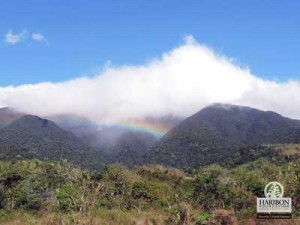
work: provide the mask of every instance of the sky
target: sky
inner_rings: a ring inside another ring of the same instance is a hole
[[[125,1],[103,0],[76,1],[2,0],[0,10],[0,107],[8,106],[26,112],[42,115],[76,112],[94,120],[123,120],[148,116],[162,116],[170,114],[181,116],[188,116],[208,104],[219,102],[248,105],[266,110],[273,110],[294,118],[300,118],[300,101],[298,97],[300,90],[300,60],[300,1],[227,0],[229,1],[211,0],[178,1],[174,0],[146,1]]]
[[[63,1],[59,0],[44,1],[36,0],[2,0],[0,10],[0,34],[1,38],[0,49],[0,86],[17,85],[28,83],[37,83],[45,81],[58,82],[81,76],[92,76],[108,62],[118,65],[135,65],[142,64],[181,44],[184,35],[193,35],[198,42],[209,46],[216,51],[235,59],[242,65],[249,67],[253,73],[261,77],[282,81],[299,78],[300,65],[298,60],[300,56],[299,38],[300,34],[300,2],[295,0],[285,1],[274,1],[254,0],[249,1],[231,0],[226,1],[214,0],[189,0],[185,1],[167,0],[153,1],[143,0],[139,1],[91,0],[86,1],[72,0]],[[5,36],[10,33],[24,35],[18,43],[5,43]],[[33,34],[42,35],[45,39],[35,41],[31,38]]]

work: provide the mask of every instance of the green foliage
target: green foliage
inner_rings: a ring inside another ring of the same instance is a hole
[[[125,195],[129,193],[130,191],[131,185],[130,174],[128,170],[124,167],[120,165],[108,165],[101,174],[101,181],[105,183],[107,190],[109,195]]]
[[[204,211],[200,213],[199,217],[199,221],[202,223],[206,222],[210,216],[210,214],[206,211]]]
[[[166,207],[171,204],[172,204],[172,191],[170,187],[171,186],[166,185],[166,184],[144,179],[135,183],[134,184],[132,190],[132,197],[137,200],[140,200],[140,203],[144,205],[141,207]]]
[[[221,209],[235,213],[239,217],[249,217],[255,215],[256,197],[263,196],[264,185],[273,180],[279,181],[286,187],[285,194],[293,199],[294,215],[299,212],[300,191],[299,187],[300,175],[300,167],[299,158],[284,164],[271,163],[266,157],[231,169],[214,164],[199,170],[195,176],[191,177],[176,169],[159,166],[144,166],[131,171],[120,165],[109,165],[100,173],[84,171],[66,162],[45,162],[37,160],[20,160],[8,162],[0,162],[0,205],[3,215],[21,210],[25,212],[49,212],[72,215],[76,214],[79,218],[93,215],[98,209],[110,212],[121,209],[124,213],[133,211],[142,212],[148,212],[152,210],[157,210],[167,216],[163,219],[165,224],[178,224],[188,216],[194,224],[205,224],[206,220],[211,219],[214,211]],[[193,216],[188,212],[194,212]]]
[[[74,199],[79,189],[78,186],[73,186],[72,189],[70,185],[81,185],[81,180],[84,176],[85,172],[75,168],[66,162],[62,163],[44,162],[37,160],[26,161],[20,160],[21,161],[9,162],[0,162],[0,192],[1,208],[13,210],[14,209],[39,210],[49,207],[49,201],[54,199],[55,194],[59,194],[56,196],[61,210],[65,210],[65,199],[68,194]],[[70,209],[75,209],[71,203],[70,205]],[[74,191],[70,193],[70,189]],[[69,190],[65,187],[70,187]]]
[[[210,211],[219,208],[225,208],[225,200],[227,196],[228,192],[228,187],[225,183],[221,181],[221,177],[224,173],[222,168],[218,166],[213,165],[213,166],[206,168],[199,173],[196,177],[193,183],[194,187],[193,196],[195,203],[202,206],[206,211]]]
[[[116,207],[121,208],[126,207],[124,208],[130,207],[126,204],[123,204],[129,197],[131,193],[133,182],[133,178],[128,170],[124,166],[113,164],[115,165],[110,165],[106,166],[104,170],[101,174],[100,182],[102,183],[101,188],[102,196],[99,201],[100,206],[110,208],[110,209]]]
[[[81,203],[79,187],[75,186],[76,185],[65,184],[57,189],[55,193],[56,198],[58,203],[58,209],[61,211],[65,212],[69,212],[73,210],[78,210],[80,207],[80,203]]]
[[[156,142],[158,138],[150,133],[144,132],[138,132],[124,129],[123,131],[118,130],[114,132],[122,132],[120,133],[116,139],[112,139],[115,141],[108,141],[112,137],[104,137],[108,133],[110,136],[114,131],[113,128],[108,128],[108,130],[101,130],[100,135],[94,136],[95,140],[94,140],[96,148],[103,149],[108,155],[108,163],[119,163],[125,165],[129,168],[134,168],[135,165],[139,165],[142,160],[142,156],[151,149]]]
[[[155,147],[149,152],[145,158],[146,162],[154,164],[160,164],[183,169],[187,171],[214,163],[219,163],[229,167],[233,167],[256,160],[261,157],[266,157],[270,159],[278,154],[262,144],[291,143],[300,143],[300,121],[289,119],[273,112],[265,112],[253,108],[229,105],[216,104],[207,107],[186,119],[165,135]]]
[[[0,160],[29,159],[52,160],[60,160],[65,159],[79,166],[93,170],[101,170],[103,167],[103,159],[101,154],[87,145],[82,140],[71,133],[58,127],[56,124],[48,120],[40,118],[36,116],[29,115],[25,115],[4,127],[0,128]]]

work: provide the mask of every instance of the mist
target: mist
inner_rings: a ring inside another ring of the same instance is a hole
[[[300,119],[300,81],[290,81],[281,83],[269,80],[265,80],[251,73],[250,69],[242,67],[232,59],[223,55],[204,45],[197,42],[192,36],[187,36],[183,44],[142,65],[104,66],[102,72],[90,77],[82,77],[58,83],[52,83],[48,82],[36,84],[27,84],[16,86],[0,87],[0,107],[9,107],[27,113],[43,116],[51,116],[61,114],[75,114],[96,121],[104,121],[113,122],[136,119],[142,119],[146,117],[159,117],[169,115],[186,117],[213,103],[239,104],[253,107],[264,110],[272,110],[289,117]]]

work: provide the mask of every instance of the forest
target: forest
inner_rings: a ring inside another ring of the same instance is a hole
[[[33,224],[66,224],[136,224],[143,225],[158,224],[183,225],[192,224],[196,225],[231,224],[299,224],[300,200],[300,149],[300,145],[271,145],[263,147],[275,154],[259,155],[259,157],[250,156],[251,150],[247,151],[229,159],[224,159],[223,163],[209,165],[199,169],[186,171],[159,165],[146,165],[129,169],[119,164],[106,165],[102,171],[98,172],[82,169],[66,161],[43,161],[35,159],[30,160],[22,158],[0,162],[0,224]],[[278,181],[285,187],[284,196],[293,198],[293,220],[275,220],[256,220],[256,197],[264,197],[264,186],[271,181]]]

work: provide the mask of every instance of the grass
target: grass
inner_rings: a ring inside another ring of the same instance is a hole
[[[57,213],[39,213],[39,214],[20,211],[11,213],[7,213],[3,216],[0,217],[0,224],[3,225],[173,225],[173,222],[168,222],[168,216],[162,212],[157,210],[141,211],[143,212],[135,211],[110,210],[104,209],[98,209],[97,211],[87,215],[80,213],[63,214]],[[236,219],[234,212],[220,209],[215,211],[214,213],[216,217],[221,215],[223,219],[221,220],[208,220],[205,224],[218,224],[239,225],[237,224],[246,225],[253,225],[257,224],[264,225],[271,225],[275,224],[288,225],[300,225],[300,220],[296,218],[289,220],[257,220],[254,216],[247,219]],[[200,217],[199,211],[192,211],[193,216]],[[191,219],[188,224],[193,225],[200,224]],[[177,222],[176,224],[180,225],[182,224]],[[228,223],[221,223],[226,221]]]
[[[100,209],[95,212],[87,215],[83,215],[82,213],[62,214],[56,213],[49,213],[37,214],[19,211],[18,212],[10,213],[0,218],[0,224],[3,225],[114,225],[118,224],[127,225],[163,225],[167,217],[166,215],[159,211],[145,211],[147,212],[130,211],[114,210]]]

